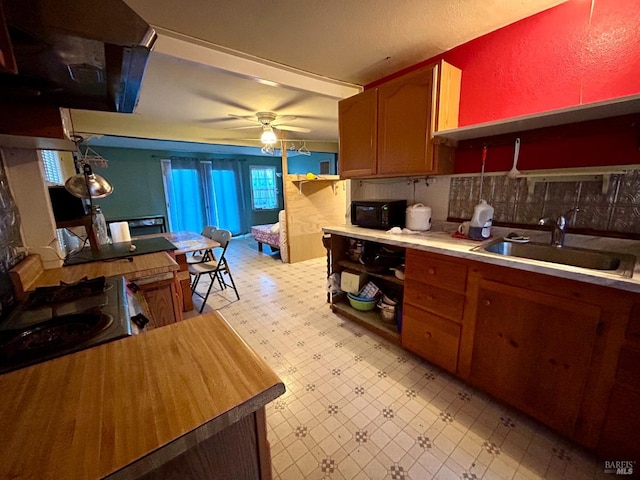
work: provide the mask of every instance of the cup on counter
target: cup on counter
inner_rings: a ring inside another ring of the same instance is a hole
[[[470,221],[465,221],[459,225],[457,230],[458,232],[459,233],[463,235],[468,236],[469,232],[470,225]]]

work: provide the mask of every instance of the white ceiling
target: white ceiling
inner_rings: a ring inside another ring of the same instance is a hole
[[[327,143],[337,143],[337,101],[359,91],[337,82],[362,85],[419,62],[482,35],[561,3],[566,0],[323,0],[235,0],[231,1],[183,0],[178,3],[166,0],[124,0],[141,16],[159,31],[159,39],[148,63],[136,113],[132,115],[77,111],[72,112],[75,130],[114,135],[214,143],[254,145],[261,129],[231,130],[227,128],[251,125],[227,115],[252,115],[259,111],[273,111],[280,115],[292,115],[298,118],[289,125],[312,129],[308,134],[287,132],[287,138],[306,140],[310,149],[319,141],[318,150],[326,150]]]

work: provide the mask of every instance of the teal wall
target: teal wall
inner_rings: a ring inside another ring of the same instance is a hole
[[[154,158],[164,152],[149,150],[140,150],[102,147],[91,147],[98,153],[108,160],[108,168],[104,169],[95,167],[94,172],[103,176],[113,184],[114,190],[112,194],[106,198],[94,200],[94,204],[99,205],[107,219],[113,218],[132,217],[151,215],[162,215],[167,216],[165,204],[160,158]],[[167,153],[166,159],[172,154]]]
[[[190,157],[203,160],[215,158],[234,158],[240,160],[245,197],[245,202],[248,207],[248,225],[268,224],[277,222],[278,211],[283,208],[282,181],[279,185],[279,209],[271,211],[255,211],[251,210],[250,166],[273,166],[281,173],[281,157],[266,157],[246,155],[225,155],[134,149],[116,148],[92,146],[91,148],[108,160],[108,169],[95,168],[95,172],[103,176],[114,185],[114,193],[108,197],[96,200],[95,204],[100,205],[107,219],[114,218],[154,215],[163,215],[167,217],[161,169],[161,160],[174,156],[181,157]]]
[[[330,165],[330,174],[337,174],[336,165],[336,153],[330,153],[314,152],[309,156],[299,155],[288,157],[288,174],[305,174],[310,172],[316,174],[320,174],[320,162],[325,161],[329,161]]]

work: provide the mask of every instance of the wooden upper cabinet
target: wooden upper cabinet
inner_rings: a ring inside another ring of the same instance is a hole
[[[388,177],[408,175],[439,174],[453,173],[453,148],[433,143],[433,131],[457,127],[461,71],[441,60],[435,64],[414,71],[340,102],[339,114],[340,126],[340,144],[339,167],[340,175],[345,178],[362,177]]]
[[[7,26],[4,12],[2,2],[0,2],[0,72],[17,74],[18,71],[13,52],[12,45]]]
[[[401,175],[433,171],[432,154],[429,147],[432,130],[432,122],[433,86],[436,67],[423,69],[391,81],[378,88],[378,172],[382,175]]]
[[[340,139],[339,150],[339,173],[344,178],[369,176],[377,174],[376,166],[377,110],[377,90],[371,89],[343,100],[339,102],[339,135]]]

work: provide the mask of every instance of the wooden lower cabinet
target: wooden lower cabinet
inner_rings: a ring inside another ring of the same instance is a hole
[[[408,249],[406,257],[405,286],[404,291],[402,345],[431,362],[453,373],[457,373],[459,347],[461,331],[461,322],[464,310],[467,269],[466,264],[439,255]]]
[[[528,414],[569,438],[609,459],[640,459],[640,294],[568,279],[462,259],[407,248],[401,341],[403,347],[510,405]]]
[[[635,391],[617,384],[613,390],[609,404],[607,417],[599,440],[598,451],[603,457],[613,460],[633,460],[640,461],[640,391]]]
[[[431,362],[453,373],[456,373],[460,331],[460,325],[456,323],[405,303],[403,315],[402,346]]]
[[[482,281],[479,292],[473,357],[470,380],[476,385],[567,435],[573,435],[599,329],[601,312],[600,308],[541,293],[488,281]]]
[[[148,329],[156,328],[168,325],[182,320],[182,304],[180,300],[179,285],[174,274],[164,274],[159,276],[140,278],[132,281],[139,288],[138,299],[143,305],[143,309],[149,320]]]
[[[193,446],[180,455],[169,460],[154,470],[138,478],[140,480],[198,480],[205,479],[228,480],[272,480],[272,475],[270,447],[266,435],[266,424],[264,407],[256,412],[246,416],[207,439]]]
[[[612,459],[640,461],[640,343],[638,339],[638,328],[640,324],[640,304],[635,304],[632,313],[632,317],[626,333],[627,342],[621,350],[616,371],[616,381],[610,400],[605,423],[601,434],[598,448],[601,453]]]

